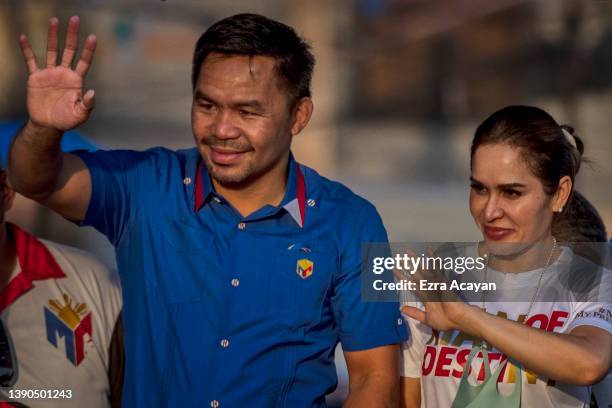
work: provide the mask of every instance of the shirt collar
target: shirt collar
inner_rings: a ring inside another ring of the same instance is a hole
[[[306,208],[306,185],[301,167],[294,158],[292,153],[289,154],[287,187],[285,194],[279,208],[285,209],[300,228],[304,227]],[[195,195],[195,212],[199,211],[209,197],[214,191],[208,172],[200,158],[196,172]]]
[[[55,259],[43,243],[34,236],[25,232],[15,225],[8,223],[9,234],[11,233],[15,243],[18,261],[21,272],[11,279],[0,293],[0,312],[33,287],[32,281],[60,278],[66,277]]]
[[[298,226],[302,228],[304,226],[306,209],[306,187],[304,178],[301,167],[294,159],[293,155],[290,153],[289,162],[289,172],[287,182],[287,187],[284,198],[281,203],[281,207],[285,209],[291,216]]]
[[[195,212],[199,211],[206,201],[207,199],[214,191],[208,172],[205,165],[203,165],[203,161],[200,157],[198,164],[196,172],[195,193]]]

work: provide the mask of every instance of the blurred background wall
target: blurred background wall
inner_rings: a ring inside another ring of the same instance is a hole
[[[192,146],[189,118],[191,98],[190,71],[193,46],[200,34],[216,20],[240,12],[258,12],[294,26],[311,44],[317,60],[313,86],[315,110],[311,125],[293,142],[296,158],[332,178],[341,180],[377,205],[393,241],[468,241],[480,238],[468,213],[469,142],[477,125],[492,112],[509,104],[532,104],[548,110],[559,122],[572,125],[585,142],[585,154],[593,163],[583,166],[576,185],[597,207],[610,230],[612,223],[612,1],[503,0],[255,0],[251,1],[217,0],[1,0],[0,11],[0,120],[24,118],[26,70],[16,41],[20,32],[27,32],[41,62],[44,53],[48,17],[59,16],[63,33],[69,15],[80,14],[82,39],[90,31],[98,36],[98,47],[86,86],[96,89],[97,105],[90,121],[79,130],[96,143],[111,148],[143,148],[159,145],[175,148]],[[20,198],[7,217],[41,236],[92,250],[110,264],[114,263],[112,249],[94,230],[80,229]]]

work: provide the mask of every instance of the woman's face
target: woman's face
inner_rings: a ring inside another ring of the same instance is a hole
[[[522,250],[549,237],[553,213],[551,198],[545,194],[542,182],[534,175],[521,157],[519,149],[505,144],[480,145],[476,150],[472,162],[470,201],[470,211],[478,227],[482,233],[487,246],[492,253],[509,255]],[[509,243],[518,245],[505,245]]]

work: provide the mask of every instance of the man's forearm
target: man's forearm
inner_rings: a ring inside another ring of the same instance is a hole
[[[11,147],[9,159],[9,179],[14,190],[34,200],[42,200],[54,191],[62,166],[62,154],[60,145],[63,132],[58,130],[40,127],[30,121],[20,130]]]
[[[399,406],[399,375],[395,376],[391,376],[387,374],[370,374],[360,380],[352,381],[349,385],[349,394],[343,408],[375,407],[388,408],[386,407],[394,408]]]

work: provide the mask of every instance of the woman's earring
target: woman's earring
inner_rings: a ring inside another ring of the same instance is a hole
[[[562,213],[564,208],[562,207],[564,206],[561,206],[558,211],[560,213]]]

